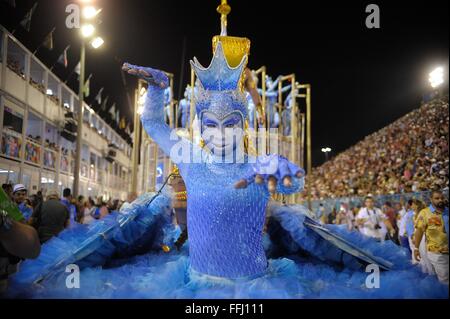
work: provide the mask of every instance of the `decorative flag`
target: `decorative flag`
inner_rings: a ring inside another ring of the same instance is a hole
[[[74,70],[74,71],[77,75],[77,79],[78,81],[80,80],[81,68],[81,60],[76,66]]]
[[[120,122],[120,110],[121,109],[117,108],[115,117],[115,121],[118,126],[119,126]]]
[[[95,98],[95,99],[97,102],[97,104],[101,105],[102,103],[102,93],[104,89],[103,87],[102,87],[97,94]]]
[[[30,10],[25,16],[23,20],[21,21],[20,25],[29,32],[30,32],[31,26],[32,17],[37,7],[38,3],[36,2]]]
[[[48,34],[43,43],[43,46],[49,50],[53,50],[54,45],[53,42],[53,34],[55,30],[55,28],[53,28],[53,30]]]
[[[92,77],[92,75],[91,73],[85,83],[84,87],[84,91],[85,97],[89,97],[90,93],[90,81]]]
[[[81,72],[81,62],[79,62],[75,68],[74,72],[80,76]]]
[[[66,47],[66,48],[60,56],[57,62],[58,63],[64,65],[65,68],[67,68],[68,64],[68,60],[67,53],[70,47],[70,45]]]
[[[121,121],[120,119],[119,129],[125,130],[126,128],[126,121],[125,117],[122,117]]]
[[[131,135],[132,131],[131,133],[131,125],[129,121],[127,121],[126,128],[125,130],[126,134]]]
[[[115,119],[116,109],[116,103],[114,103],[110,109],[109,112],[111,116],[112,121],[113,120]]]
[[[106,106],[108,102],[109,98],[109,96],[107,96],[103,102],[101,107],[101,111],[104,112],[106,112],[106,108],[107,110]]]

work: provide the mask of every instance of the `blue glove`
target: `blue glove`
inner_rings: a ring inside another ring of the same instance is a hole
[[[253,166],[253,171],[235,184],[235,188],[245,188],[255,182],[260,185],[267,184],[269,192],[274,193],[283,190],[289,191],[289,188],[300,188],[299,184],[294,185],[293,180],[302,178],[305,174],[304,170],[291,162],[286,158],[282,156],[274,154],[275,155],[259,156],[256,162]]]
[[[147,67],[142,67],[126,63],[125,62],[121,69],[131,75],[133,75],[145,80],[151,85],[157,86],[163,89],[168,88],[170,84],[168,76],[162,71],[154,69]]]

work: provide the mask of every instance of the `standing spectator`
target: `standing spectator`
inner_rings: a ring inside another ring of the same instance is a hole
[[[420,253],[418,248],[424,234],[425,234],[427,246],[427,256],[439,280],[443,283],[447,285],[449,284],[449,260],[448,237],[448,208],[443,195],[440,191],[433,191],[431,197],[431,205],[421,211],[417,219],[415,239],[415,257],[420,260]]]
[[[107,207],[110,213],[111,212],[118,211],[119,205],[120,205],[120,201],[117,199],[113,200],[109,200],[107,204]]]
[[[319,206],[318,211],[317,209],[316,216],[317,220],[322,221],[322,216],[326,215],[325,214],[325,209],[322,202],[321,204],[320,202]]]
[[[398,223],[397,221],[398,229],[398,240],[401,246],[407,249],[411,255],[412,251],[411,253],[406,226],[406,222],[408,217],[407,214],[407,210],[399,203],[395,203],[395,207],[397,211],[397,217]],[[409,206],[408,209],[409,211]]]
[[[347,224],[347,216],[345,207],[342,205],[341,204],[339,212],[337,213],[336,218],[334,223],[337,225]]]
[[[33,210],[33,212],[40,203],[40,201],[37,195],[32,195],[30,196],[29,197],[30,205]]]
[[[417,215],[415,214],[414,205],[414,200],[410,199],[407,204],[407,210],[405,215],[404,216],[403,221],[405,229],[406,235],[408,238],[409,245],[409,249],[411,253],[413,264],[415,259],[414,256],[414,237],[413,239],[415,228],[415,220]],[[426,206],[422,205],[424,206],[420,208],[420,210],[424,208]]]
[[[395,231],[386,216],[380,209],[374,206],[374,201],[372,197],[366,197],[364,202],[365,206],[359,211],[357,216],[356,221],[362,234],[379,240],[384,242],[387,232],[387,228],[392,236],[394,235]]]
[[[83,224],[84,216],[84,210],[86,205],[86,201],[84,196],[83,195],[79,195],[74,205],[76,206],[77,215],[76,219],[78,223]]]
[[[352,231],[354,228],[355,216],[350,208],[348,204],[342,204],[341,207],[341,211],[342,209],[345,215],[345,222],[343,223],[347,224],[347,227],[349,231]]]
[[[419,263],[421,268],[423,272],[431,275],[435,275],[435,273],[432,265],[428,259],[427,254],[427,249],[426,240],[425,236],[423,236],[419,247],[420,261],[415,257],[415,252],[414,235],[416,227],[418,217],[421,211],[426,208],[426,204],[420,200],[416,199],[412,199],[412,208],[414,212],[413,215],[413,229],[414,227],[413,234],[411,240],[411,248],[413,252],[412,254],[413,258],[413,263],[415,264]],[[410,224],[407,228],[411,228]]]
[[[11,200],[12,201],[14,201],[13,194],[13,186],[10,184],[2,184],[2,188],[6,194]]]
[[[336,221],[337,213],[336,207],[334,207],[331,212],[332,213],[328,214],[327,222],[325,223],[330,224],[335,224]]]
[[[100,195],[97,199],[96,209],[94,214],[94,218],[98,220],[103,218],[109,214],[109,210],[106,203],[104,202],[102,197]]]
[[[44,202],[44,200],[43,196],[42,191],[38,191],[37,194],[36,193],[39,202],[42,203]]]
[[[41,243],[44,243],[53,237],[58,235],[61,231],[68,227],[70,223],[70,215],[69,211],[65,205],[61,203],[58,192],[54,191],[50,191],[46,201],[39,206],[33,214],[31,220],[31,224],[37,229]]]
[[[355,230],[359,230],[359,226],[356,219],[358,215],[358,214],[362,207],[360,204],[358,204],[353,208],[352,212],[353,218],[352,216],[353,223],[353,227]]]
[[[84,210],[83,223],[84,224],[89,224],[94,220],[94,216],[97,208],[95,205],[95,203],[91,197],[89,197],[85,204]]]
[[[397,225],[396,220],[397,220],[396,216],[396,212],[394,208],[392,206],[391,202],[387,201],[383,206],[383,212],[391,224],[393,228],[396,228]]]
[[[77,211],[76,207],[72,202],[73,198],[71,194],[71,190],[68,188],[67,188],[63,190],[63,198],[61,199],[61,203],[65,206],[66,206],[70,214],[70,225],[72,225],[74,226],[77,221]]]
[[[0,210],[0,296],[6,291],[8,282],[8,277],[17,271],[17,267],[21,259],[34,259],[38,257],[41,249],[37,232],[30,226],[14,221],[9,217],[7,212]]]
[[[15,204],[16,204],[24,217],[26,222],[28,222],[31,216],[33,211],[31,207],[27,205],[26,198],[27,200],[27,190],[25,186],[21,184],[18,184],[14,186],[13,192],[13,196]]]

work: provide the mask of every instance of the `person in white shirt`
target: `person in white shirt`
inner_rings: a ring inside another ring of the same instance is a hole
[[[384,213],[378,208],[374,207],[374,201],[372,197],[369,196],[365,198],[364,203],[365,207],[361,208],[356,217],[356,222],[359,227],[360,232],[365,235],[379,240],[384,242],[388,229],[391,237],[395,234],[395,229],[394,229]]]
[[[354,222],[355,224],[355,217],[352,210],[347,207],[346,210],[346,219],[349,232],[350,231],[352,231],[355,227]]]
[[[407,211],[403,206],[401,203],[395,203],[395,208],[397,212],[397,220],[398,218],[397,224],[399,229],[398,236],[398,240],[401,246],[405,248],[411,253],[408,237],[406,226],[406,224],[408,217]],[[409,206],[408,209],[409,211]]]
[[[84,213],[83,224],[89,224],[93,222],[95,220],[94,217],[95,212],[96,208],[95,204],[92,198],[89,197],[85,204]]]

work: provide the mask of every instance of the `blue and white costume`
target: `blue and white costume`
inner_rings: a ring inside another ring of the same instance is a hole
[[[276,154],[256,157],[241,151],[244,124],[248,113],[245,96],[238,86],[248,58],[244,56],[238,67],[230,68],[219,41],[211,65],[204,69],[195,59],[192,65],[201,84],[196,97],[196,111],[205,144],[204,148],[176,135],[165,122],[164,105],[164,91],[169,84],[165,73],[152,69],[125,64],[124,69],[147,80],[149,84],[148,95],[142,117],[143,126],[151,137],[178,167],[187,187],[187,218],[189,239],[180,252],[161,253],[160,247],[172,247],[179,231],[170,222],[170,193],[144,195],[123,211],[91,224],[66,231],[43,246],[43,255],[37,261],[26,261],[13,283],[12,297],[23,296],[38,298],[306,298],[448,298],[448,288],[438,282],[436,278],[422,273],[418,267],[411,264],[409,253],[391,242],[379,243],[356,232],[350,233],[344,228],[320,225],[311,218],[309,212],[301,206],[284,206],[270,204],[269,181],[276,179],[276,193],[291,194],[301,191],[304,185],[304,171],[286,159]],[[82,268],[80,289],[67,290],[64,266],[70,263],[78,264]],[[380,269],[380,287],[375,289],[368,288],[365,267],[369,263]],[[267,234],[262,233],[268,210],[270,214]],[[40,282],[39,288],[30,289],[30,285]],[[139,252],[141,256],[128,258]],[[229,130],[233,138],[229,143]]]

